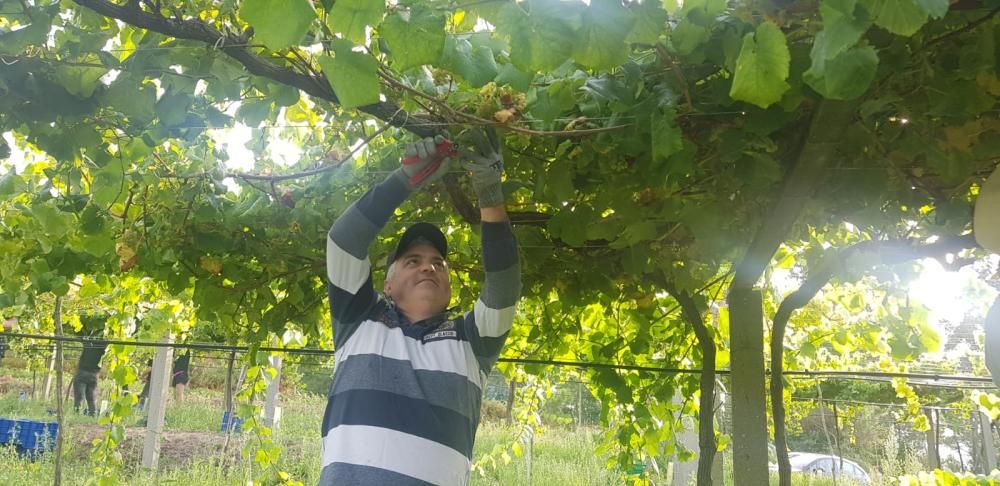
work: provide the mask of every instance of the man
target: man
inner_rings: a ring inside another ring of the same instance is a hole
[[[448,143],[439,137],[408,145],[405,164],[351,205],[331,227],[327,243],[329,294],[336,352],[334,378],[323,422],[322,485],[376,484],[381,485],[462,485],[468,483],[474,439],[479,420],[482,387],[499,354],[512,323],[520,290],[520,274],[516,244],[506,212],[501,187],[503,163],[498,140],[492,131],[485,135],[475,132],[476,152],[464,152],[480,207],[485,284],[472,312],[454,315],[449,311],[450,291],[446,238],[438,228],[425,222],[408,227],[387,260],[387,273],[381,297],[374,290],[367,248],[395,210],[411,193],[436,181],[447,171],[448,159],[438,165],[440,153]]]
[[[97,411],[96,404],[96,395],[98,380],[98,373],[100,369],[100,362],[106,350],[106,343],[92,342],[89,337],[83,344],[83,348],[78,363],[78,369],[73,379],[74,410],[79,414],[81,403],[85,397],[87,405],[85,415],[95,416]]]
[[[179,356],[174,360],[172,372],[171,386],[174,387],[174,393],[175,399],[179,404],[184,401],[186,387],[189,383],[190,349],[187,352]]]

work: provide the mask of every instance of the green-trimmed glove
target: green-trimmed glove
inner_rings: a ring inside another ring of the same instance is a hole
[[[432,138],[428,137],[416,142],[406,144],[404,157],[401,161],[402,166],[395,171],[393,175],[399,177],[405,181],[408,186],[414,189],[421,189],[430,185],[440,179],[447,173],[451,160],[452,151],[451,142],[440,135]]]
[[[502,177],[504,164],[500,140],[492,126],[482,130],[471,130],[470,135],[476,151],[461,149],[462,155],[469,160],[464,164],[471,174],[471,182],[479,200],[479,207],[486,208],[504,205],[504,196],[502,190]]]

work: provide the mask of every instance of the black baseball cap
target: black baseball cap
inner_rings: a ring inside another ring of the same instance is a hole
[[[447,258],[447,242],[445,236],[441,230],[433,224],[425,222],[420,222],[414,224],[407,229],[400,239],[395,249],[388,254],[386,265],[386,269],[394,263],[398,256],[402,256],[413,244],[419,240],[424,240],[430,243],[434,248],[438,250],[443,257]]]

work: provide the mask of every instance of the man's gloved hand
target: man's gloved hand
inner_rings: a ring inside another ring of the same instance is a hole
[[[469,133],[476,150],[461,149],[462,155],[469,159],[464,165],[471,173],[471,181],[479,200],[479,207],[486,208],[504,205],[504,198],[501,181],[504,166],[501,143],[495,131],[491,126],[481,130],[474,129]]]
[[[428,137],[417,142],[406,144],[405,151],[405,157],[401,160],[402,166],[394,172],[405,181],[411,188],[418,189],[431,185],[447,173],[453,151],[450,141],[439,135],[432,138]]]

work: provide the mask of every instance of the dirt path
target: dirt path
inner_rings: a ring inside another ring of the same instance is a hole
[[[196,461],[219,461],[223,456],[223,451],[226,441],[226,435],[221,433],[205,432],[189,432],[169,431],[163,433],[161,440],[160,466],[170,468],[180,468],[185,467]],[[138,465],[141,461],[143,443],[147,430],[142,427],[127,427],[125,440],[118,449],[126,460],[126,465]],[[88,455],[94,440],[102,438],[107,428],[99,425],[75,425],[71,427],[74,449],[84,458]],[[225,455],[230,463],[240,460],[240,452],[242,441],[240,436],[234,435],[230,441]]]

